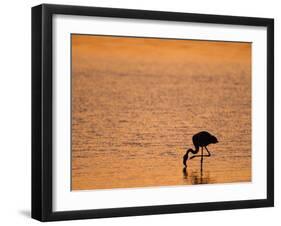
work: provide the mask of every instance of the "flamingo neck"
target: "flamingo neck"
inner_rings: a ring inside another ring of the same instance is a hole
[[[189,154],[191,151],[192,154],[196,154],[198,152],[199,148],[200,147],[195,147],[196,149],[195,150],[191,149],[188,149],[186,153],[183,157],[183,163],[186,167],[186,163],[189,158]]]

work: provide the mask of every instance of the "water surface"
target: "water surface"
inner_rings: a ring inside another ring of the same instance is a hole
[[[219,42],[157,39],[76,35],[72,35],[72,190],[181,185],[239,182],[251,181],[251,43]],[[188,148],[193,147],[192,135],[203,130],[208,131],[218,137],[219,143],[207,147],[213,156],[204,159],[203,172],[200,171],[200,158],[190,159],[188,169],[183,171],[182,158]]]

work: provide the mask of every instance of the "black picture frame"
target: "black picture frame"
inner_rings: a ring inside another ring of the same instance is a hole
[[[150,11],[126,9],[92,7],[57,5],[43,4],[32,8],[32,218],[42,221],[71,220],[75,219],[98,218],[130,216],[141,215],[162,214],[201,211],[239,209],[247,208],[268,207],[274,206],[274,20],[267,18],[260,18],[214,15],[196,14],[172,12]],[[263,199],[240,201],[210,202],[206,203],[184,204],[171,204],[169,205],[117,208],[54,212],[52,209],[52,165],[52,105],[53,107],[52,94],[52,19],[54,14],[91,16],[121,18],[126,18],[169,21],[173,21],[236,25],[258,26],[267,27],[267,198]]]

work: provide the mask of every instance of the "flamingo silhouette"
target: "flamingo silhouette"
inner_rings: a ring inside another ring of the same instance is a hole
[[[218,141],[216,137],[205,131],[203,131],[194,135],[192,138],[193,143],[195,147],[195,150],[191,149],[188,149],[186,153],[183,157],[183,163],[185,167],[187,167],[187,163],[186,165],[187,160],[190,160],[196,157],[201,157],[201,170],[202,172],[203,157],[210,157],[211,155],[207,148],[208,145],[218,143]],[[203,155],[203,148],[205,148],[208,153],[207,155]],[[199,152],[199,148],[201,147],[201,155],[194,155],[197,154]],[[189,158],[189,153],[195,154]]]

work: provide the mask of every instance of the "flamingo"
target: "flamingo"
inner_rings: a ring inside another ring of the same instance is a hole
[[[218,141],[216,137],[205,131],[201,131],[193,136],[192,139],[193,143],[195,147],[195,150],[191,149],[188,149],[186,153],[183,157],[183,163],[185,167],[187,167],[187,163],[186,165],[187,160],[190,160],[196,157],[201,157],[201,169],[202,167],[203,161],[203,157],[210,157],[211,155],[212,154],[208,151],[207,147],[209,144],[213,144],[218,143]],[[203,148],[205,148],[208,153],[209,154],[203,155]],[[197,154],[199,151],[199,147],[201,147],[201,155],[194,155]],[[189,153],[195,154],[189,158]]]

